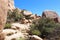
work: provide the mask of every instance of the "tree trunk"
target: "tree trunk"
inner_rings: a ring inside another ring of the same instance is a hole
[[[0,0],[0,40],[4,40],[4,34],[2,33],[4,26],[6,22],[7,14],[8,4],[8,0]]]

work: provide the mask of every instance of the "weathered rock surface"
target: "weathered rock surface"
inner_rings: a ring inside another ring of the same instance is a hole
[[[32,13],[28,11],[23,11],[23,15],[27,16],[32,15]]]
[[[14,0],[8,0],[8,10],[14,11],[12,10],[15,9],[14,2]]]
[[[12,39],[16,40],[21,38],[19,37],[26,39],[27,39],[29,34],[26,32],[29,31],[29,24],[24,24],[16,23],[12,23],[11,25],[11,29],[5,29],[1,32],[4,33],[5,37],[4,35],[4,40],[14,40]]]
[[[57,13],[53,11],[47,11],[49,10],[45,11],[44,11],[42,15],[42,17],[53,18],[57,18],[58,17]]]
[[[60,17],[58,17],[58,21],[60,24]]]
[[[4,36],[3,33],[1,33],[3,29],[6,22],[7,14],[7,12],[8,0],[0,0],[0,40],[4,40]]]
[[[32,19],[37,19],[41,18],[41,16],[37,16],[37,14],[34,14],[30,16]]]
[[[3,28],[6,21],[7,15],[7,10],[8,0],[0,0],[0,33]]]
[[[35,35],[32,35],[30,39],[31,40],[43,40],[43,39]]]
[[[17,33],[17,31],[12,29],[4,29],[2,33],[3,33],[7,36]]]
[[[29,28],[29,24],[25,24],[15,23],[10,24],[12,25],[11,28],[14,29],[21,31],[24,30],[28,31],[30,27]]]
[[[58,17],[59,17],[57,13],[53,11],[45,11],[42,13],[42,17],[50,18],[57,22],[58,22]]]
[[[5,36],[5,40],[11,40],[15,39],[16,40],[21,37],[24,38],[24,35],[20,32],[18,32],[14,34],[9,36]]]

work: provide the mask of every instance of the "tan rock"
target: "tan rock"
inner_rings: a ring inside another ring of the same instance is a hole
[[[3,29],[6,22],[7,15],[7,11],[8,7],[7,9],[8,4],[8,0],[0,0],[0,40],[4,40],[4,33],[1,33]]]
[[[32,23],[32,19],[31,21],[29,18],[28,23]]]
[[[24,18],[21,20],[21,24],[27,24],[28,22],[28,20]]]
[[[43,39],[35,35],[32,35],[30,39],[31,40],[43,40]]]
[[[30,16],[32,19],[37,19],[41,18],[41,16],[37,16],[37,14],[34,14]]]
[[[60,24],[60,17],[58,17],[58,21]]]
[[[33,20],[34,19],[36,18],[35,14],[34,14],[30,16]]]
[[[6,22],[7,15],[7,11],[8,7],[7,9],[8,1],[9,0],[0,0],[0,33],[1,31],[4,27],[5,22]]]
[[[57,18],[58,16],[58,14],[56,12],[47,10],[43,12],[42,17],[54,18]]]
[[[14,1],[15,0],[8,0],[8,9],[12,11],[13,11],[14,8],[15,10]]]
[[[58,17],[59,17],[57,13],[56,12],[47,10],[48,11],[44,11],[42,15],[42,17],[44,17],[54,19],[55,22],[58,22]]]
[[[12,29],[4,29],[2,33],[3,33],[7,36],[13,35],[13,34],[17,33],[17,31]]]
[[[26,31],[29,30],[29,24],[25,24],[15,23],[10,24],[12,25],[11,28],[14,29],[21,31],[24,30]]]
[[[32,13],[28,11],[24,11],[23,14],[23,15],[27,16],[32,15]]]
[[[24,35],[20,32],[17,33],[9,36],[5,36],[5,40],[16,40],[21,37],[22,38],[24,38]]]
[[[0,33],[0,40],[4,40],[5,38],[5,37],[4,33]]]

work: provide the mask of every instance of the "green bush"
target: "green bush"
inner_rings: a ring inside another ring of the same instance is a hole
[[[12,11],[10,10],[8,10],[7,14],[8,12],[7,17],[7,19],[11,19],[12,17]]]
[[[40,35],[42,33],[38,30],[34,30],[30,32],[34,35]]]
[[[5,25],[5,29],[11,28],[11,24],[10,23],[6,23]]]
[[[20,37],[21,38],[17,38],[17,40],[26,40],[24,38]]]
[[[24,18],[23,14],[19,12],[21,11],[17,8],[13,10],[13,12],[9,10],[8,12],[7,19],[7,23],[10,22],[17,22],[21,20],[23,18]]]
[[[60,26],[59,26],[60,24],[59,23],[58,24],[54,22],[54,20],[53,19],[49,19],[49,18],[40,18],[41,19],[35,20],[33,22],[31,26],[31,29],[30,30],[32,32],[32,34],[36,34],[36,35],[42,35],[42,36],[44,35],[47,36],[49,33],[53,33],[56,28],[56,27],[60,27]],[[58,25],[59,24],[59,25]],[[40,34],[39,34],[40,33]]]

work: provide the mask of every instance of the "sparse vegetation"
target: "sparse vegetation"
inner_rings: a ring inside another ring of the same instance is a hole
[[[5,25],[5,29],[11,28],[11,24],[10,23],[6,23]]]
[[[47,18],[41,18],[38,20],[34,20],[31,26],[31,30],[29,31],[33,34],[31,35],[38,35],[43,38],[48,37],[46,36],[50,36],[48,35],[54,32],[54,30],[57,30],[55,29],[60,27],[60,24],[59,23],[55,23],[54,20]],[[54,35],[54,34],[53,33],[53,35]]]
[[[8,13],[7,18],[7,22],[10,22],[8,23],[12,22],[16,22],[17,20],[17,22],[21,20],[21,19],[25,17],[21,14],[23,13],[20,13],[19,9],[17,8],[13,10],[13,12],[9,10]]]
[[[16,40],[25,40],[25,39],[21,37]]]

